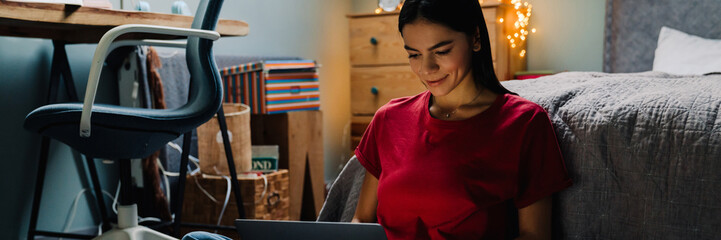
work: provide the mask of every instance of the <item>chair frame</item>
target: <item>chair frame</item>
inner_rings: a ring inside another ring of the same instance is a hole
[[[118,47],[137,45],[174,47],[186,47],[187,42],[148,39],[140,40],[127,40],[115,41],[119,36],[129,33],[151,33],[181,37],[196,37],[215,41],[220,38],[220,34],[214,31],[187,28],[179,28],[138,24],[129,24],[116,27],[106,32],[99,42],[92,60],[81,117],[79,133],[81,137],[89,137],[91,133],[90,122],[92,111],[103,63],[108,54]],[[44,136],[41,146],[40,164],[37,177],[30,227],[28,231],[28,239],[34,239],[35,235],[41,235],[58,237],[91,238],[95,236],[39,231],[36,228],[39,207],[44,183],[45,166],[47,162],[50,139]],[[242,206],[240,193],[233,159],[222,106],[217,112],[220,126],[232,179],[232,189],[235,193],[236,205]],[[180,172],[178,201],[174,201],[172,208],[176,214],[175,218],[172,224],[174,235],[179,235],[182,215],[182,204],[185,180],[184,176],[187,172],[187,168],[181,167]],[[99,206],[104,228],[107,228],[108,218],[104,207],[103,196],[98,181],[93,158],[88,158],[87,162],[90,169],[95,195]],[[186,166],[188,161],[191,133],[184,133],[183,150],[181,157],[181,166]],[[51,87],[48,94],[48,102],[54,102],[59,79],[52,73],[51,78]],[[128,182],[127,171],[127,161],[120,160],[121,182]],[[67,85],[72,86],[72,77],[64,76]],[[238,211],[241,218],[245,216],[243,207],[238,207]],[[61,74],[69,73],[69,65],[62,69]],[[128,199],[121,198],[123,203],[128,203]],[[137,224],[133,218],[130,224]],[[125,193],[129,184],[125,184]],[[62,48],[64,54],[64,44]]]

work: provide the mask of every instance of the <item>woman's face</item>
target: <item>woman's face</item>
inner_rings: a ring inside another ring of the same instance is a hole
[[[474,86],[471,67],[472,45],[471,39],[464,33],[453,30],[443,25],[433,23],[424,19],[419,19],[403,26],[402,33],[406,49],[409,55],[409,60],[412,71],[417,74],[421,81],[429,90],[435,96],[444,96],[450,93],[460,85],[464,87],[470,86]]]

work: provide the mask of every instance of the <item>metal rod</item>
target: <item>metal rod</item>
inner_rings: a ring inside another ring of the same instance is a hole
[[[183,142],[179,174],[177,195],[179,195],[173,199],[177,199],[172,203],[172,210],[175,214],[173,232],[175,236],[180,236],[180,224],[182,217],[182,207],[184,195],[184,186],[186,181],[187,167],[192,134],[192,132],[188,132],[183,135]]]
[[[52,237],[65,238],[84,239],[92,239],[96,237],[97,236],[89,235],[78,234],[66,233],[53,232],[45,231],[36,231],[34,232],[38,235]]]
[[[218,110],[217,117],[220,128],[224,146],[228,167],[230,172],[231,182],[232,191],[234,192],[237,209],[239,218],[243,219],[245,216],[244,206],[242,203],[242,195],[240,191],[234,162],[232,153],[232,149],[230,143],[228,134],[226,121],[223,109],[222,107]]]
[[[126,206],[134,204],[134,198],[131,175],[130,159],[122,159],[117,161],[119,165],[119,170],[121,186],[119,199],[118,201],[119,205]]]
[[[102,225],[101,227],[103,232],[110,229],[109,220],[107,212],[105,205],[104,198],[97,171],[94,161],[96,159],[86,156],[86,160],[90,174],[94,193],[97,203],[100,212]]]

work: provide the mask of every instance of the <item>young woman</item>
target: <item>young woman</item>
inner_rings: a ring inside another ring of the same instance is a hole
[[[551,239],[551,204],[550,195],[571,185],[550,120],[545,110],[538,105],[513,94],[500,84],[494,73],[487,30],[478,0],[406,0],[399,16],[399,27],[409,58],[411,68],[428,90],[417,95],[392,100],[377,111],[355,152],[359,161],[367,170],[354,220],[356,222],[380,222],[390,239]]]

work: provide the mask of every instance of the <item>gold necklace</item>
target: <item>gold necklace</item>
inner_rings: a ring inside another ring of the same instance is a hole
[[[482,88],[479,92],[476,97],[469,102],[465,104],[463,104],[457,107],[450,112],[443,114],[443,117],[447,118],[445,119],[450,119],[451,116],[456,113],[458,109],[463,106],[468,105],[474,102],[480,97],[482,93],[485,88]]]

